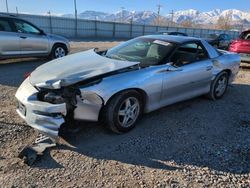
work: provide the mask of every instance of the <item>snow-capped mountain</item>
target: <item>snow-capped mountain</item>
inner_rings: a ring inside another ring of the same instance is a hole
[[[174,22],[179,23],[188,20],[198,24],[212,24],[216,23],[219,18],[229,16],[235,24],[240,23],[245,23],[250,24],[250,12],[233,9],[223,10],[217,9],[210,11],[206,12],[202,12],[192,9],[187,10],[179,11],[174,12]],[[85,11],[79,14],[78,17],[84,19],[96,20],[107,21],[116,21],[129,22],[132,20],[136,23],[144,24],[149,24],[153,22],[157,17],[157,13],[150,11],[131,11],[124,10],[113,13],[109,13],[94,11]],[[166,15],[161,17],[169,21],[172,17],[170,13]],[[63,17],[75,17],[71,14],[67,14]]]
[[[174,16],[174,20],[175,22],[180,23],[186,20],[189,20],[195,23],[202,24],[211,24],[216,23],[219,18],[229,16],[232,20],[235,23],[245,21],[250,22],[250,12],[244,12],[239,10],[233,9],[225,10],[223,11],[219,9],[217,9],[207,12],[200,12],[196,10],[191,9],[189,10],[179,11],[175,12]],[[169,14],[165,16],[169,18],[172,16]]]

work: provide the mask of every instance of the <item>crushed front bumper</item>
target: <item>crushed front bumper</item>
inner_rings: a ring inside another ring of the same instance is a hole
[[[59,139],[58,138],[58,134],[60,126],[65,122],[63,116],[66,116],[67,111],[66,110],[66,105],[65,103],[61,104],[51,104],[46,102],[38,101],[36,96],[38,91],[38,90],[29,83],[29,78],[27,78],[22,84],[17,91],[15,97],[16,97],[18,101],[18,105],[17,112],[19,114],[21,118],[25,120],[27,124],[35,129],[36,129],[43,134],[48,136],[55,140]]]

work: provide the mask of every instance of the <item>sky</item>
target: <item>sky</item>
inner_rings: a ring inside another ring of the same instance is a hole
[[[195,9],[201,11],[209,11],[215,9],[223,9],[221,10],[230,9],[237,9],[245,11],[250,11],[249,0],[76,0],[78,13],[80,13],[86,10],[92,10],[105,12],[112,13],[119,11],[123,7],[127,10],[133,11],[134,10],[139,11],[148,10],[152,11],[157,12],[157,5],[160,4],[162,5],[161,12],[162,15],[168,14],[172,10],[176,11],[180,10],[191,9]],[[49,11],[52,13],[65,14],[74,13],[74,0],[0,0],[0,12],[6,12],[6,1],[8,1],[9,12],[16,12],[16,6],[19,12],[30,13],[43,14]]]

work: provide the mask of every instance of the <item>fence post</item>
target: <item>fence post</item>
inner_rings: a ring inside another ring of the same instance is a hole
[[[75,18],[75,35],[76,39],[78,35],[77,29],[78,31],[78,25],[77,27],[78,22],[77,19],[77,15]]]
[[[200,29],[200,38],[202,38],[203,30],[204,29]]]
[[[51,35],[53,33],[52,22],[52,18],[50,13],[49,15],[49,21],[50,31]]]
[[[116,24],[117,23],[113,22],[113,36],[115,39],[116,28]]]
[[[132,38],[133,26],[133,24],[131,20],[130,29],[130,38]]]
[[[144,23],[143,28],[142,34],[145,35],[145,25]]]
[[[94,29],[95,37],[97,37],[97,20],[94,21],[95,28]]]

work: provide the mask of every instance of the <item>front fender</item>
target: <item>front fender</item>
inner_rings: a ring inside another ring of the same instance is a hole
[[[150,67],[133,71],[123,73],[104,78],[101,82],[95,85],[89,87],[83,88],[81,90],[93,92],[99,96],[103,99],[103,103],[104,105],[108,102],[111,97],[120,92],[124,90],[133,89],[137,89],[143,91],[146,95],[147,100],[145,106],[145,111],[151,111],[151,109],[155,107],[152,106],[159,104],[161,95],[163,80],[163,75],[167,73],[159,71],[163,68],[160,66],[156,66],[154,67]]]

